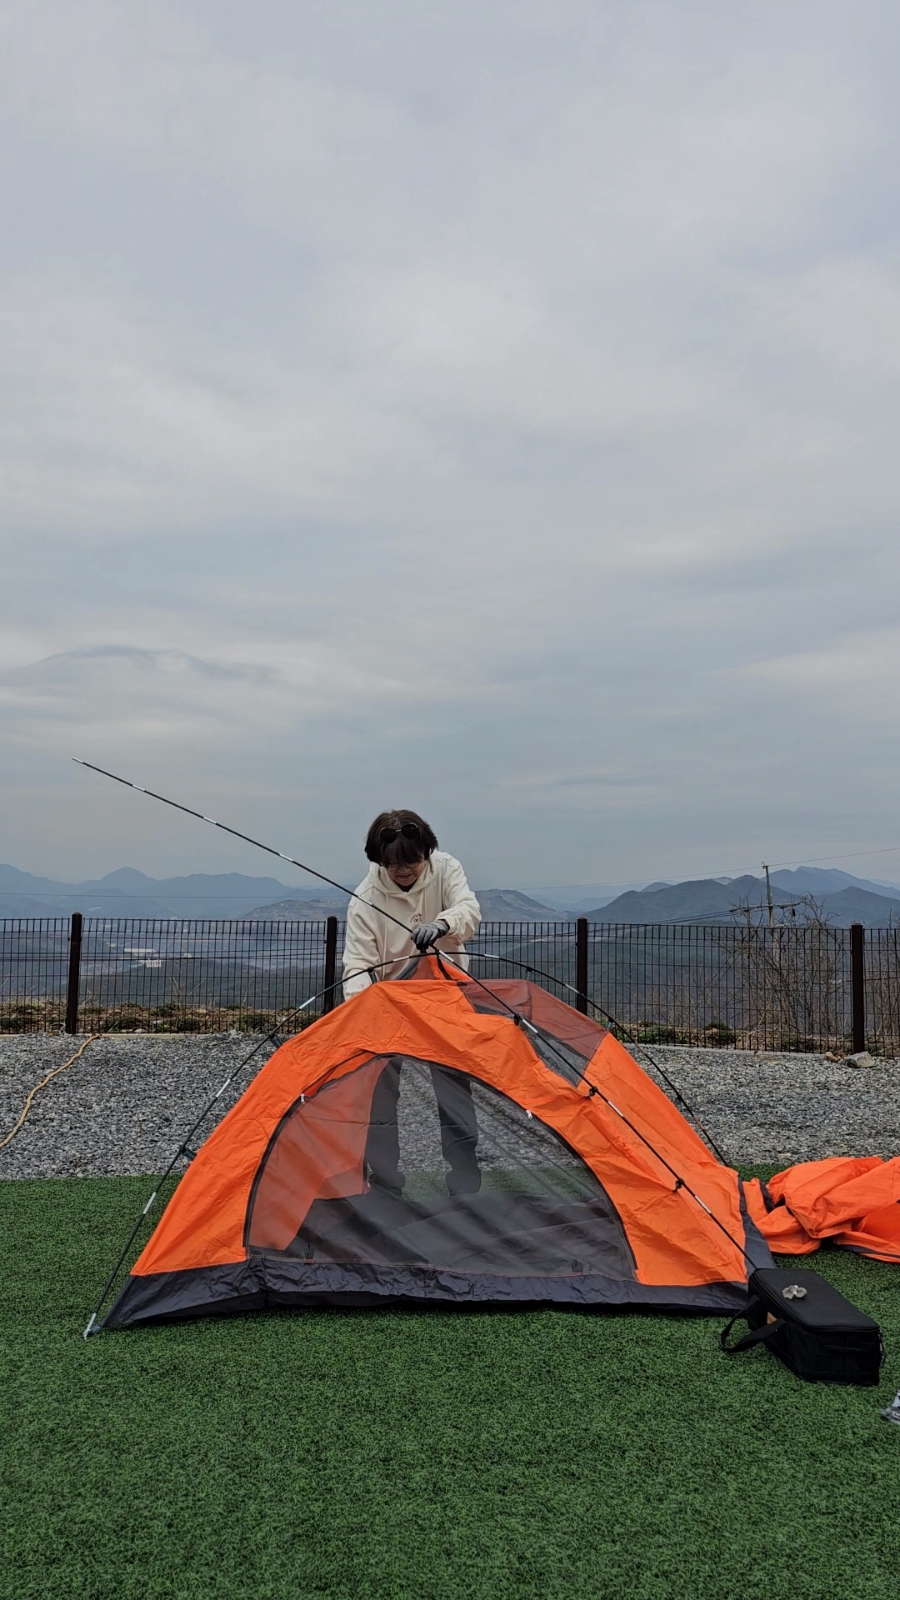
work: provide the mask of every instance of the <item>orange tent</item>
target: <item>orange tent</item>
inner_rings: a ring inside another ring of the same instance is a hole
[[[195,1156],[103,1325],[112,1326],[281,1305],[414,1303],[620,1305],[731,1312],[745,1307],[748,1269],[772,1264],[769,1248],[747,1211],[738,1174],[719,1163],[677,1109],[609,1032],[530,982],[503,979],[481,985],[429,958],[413,964],[409,981],[376,984],[280,1047]]]

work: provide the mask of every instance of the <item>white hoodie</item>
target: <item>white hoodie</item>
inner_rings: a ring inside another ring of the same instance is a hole
[[[407,930],[441,919],[448,924],[448,933],[437,941],[437,948],[453,952],[464,949],[463,941],[476,932],[482,920],[479,905],[468,885],[462,865],[446,852],[434,850],[417,881],[408,891],[397,887],[382,867],[373,863],[356,892],[362,899],[351,899],[348,909],[343,962],[345,1000],[364,989],[372,982],[367,969],[373,969],[376,982],[397,976],[408,959],[418,953]],[[400,922],[402,927],[381,914],[380,906]]]

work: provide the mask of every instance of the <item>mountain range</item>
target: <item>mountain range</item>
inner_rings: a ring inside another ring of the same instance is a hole
[[[24,872],[7,865],[0,865],[0,917],[45,917],[66,916],[76,910],[93,916],[177,918],[226,918],[245,917],[266,901],[288,897],[304,902],[317,897],[317,891],[290,887],[271,877],[253,877],[238,873],[220,874],[194,874],[157,880],[129,867],[121,868],[100,878],[69,884]],[[329,912],[344,907],[344,898],[329,904]]]
[[[330,915],[344,916],[349,896],[326,886],[307,889],[286,885],[274,878],[229,874],[194,874],[157,880],[126,866],[97,879],[70,884],[24,872],[9,865],[0,865],[0,918],[66,917],[76,910],[92,916],[152,918],[258,918],[262,920],[320,920]],[[559,919],[560,909],[535,901],[516,890],[476,890],[486,920],[533,921]]]
[[[591,922],[632,923],[693,923],[730,924],[742,918],[742,907],[753,908],[754,921],[767,919],[766,881],[748,874],[731,879],[702,879],[673,884],[652,884],[639,891],[629,891],[585,914]],[[777,922],[786,922],[803,916],[813,902],[830,924],[843,928],[855,921],[872,928],[900,923],[900,892],[893,886],[860,879],[839,870],[804,867],[792,870],[780,869],[770,873]]]
[[[348,896],[330,888],[288,886],[274,878],[239,874],[194,874],[157,880],[128,866],[98,878],[70,884],[0,865],[0,918],[67,917],[74,909],[93,916],[160,918],[239,918],[320,920],[329,915],[345,915]],[[732,924],[741,906],[753,906],[756,920],[767,916],[764,880],[749,874],[733,878],[710,878],[671,884],[657,881],[590,904],[587,895],[578,900],[571,885],[560,889],[558,900],[550,887],[538,899],[516,889],[476,889],[485,921],[541,921],[586,915],[591,922]],[[790,920],[793,905],[800,917],[811,896],[831,924],[845,927],[855,920],[873,928],[900,922],[900,888],[833,869],[804,867],[776,870],[770,875],[778,920]]]
[[[499,921],[530,922],[559,920],[562,914],[558,908],[549,907],[516,890],[475,889],[484,921]],[[344,897],[339,908],[324,900],[299,901],[295,898],[288,898],[256,908],[255,913],[261,920],[313,920],[334,914],[344,915],[348,897]]]

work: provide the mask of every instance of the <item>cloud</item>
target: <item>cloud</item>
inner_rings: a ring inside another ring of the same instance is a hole
[[[389,457],[398,468],[421,452],[415,421],[362,416],[353,395],[314,374],[288,368],[271,355],[215,349],[182,324],[135,300],[72,282],[32,281],[7,284],[0,319],[6,399],[0,424],[8,471],[2,509],[7,523],[53,530],[126,535],[176,527],[207,529],[223,521],[327,510],[334,518],[354,513],[368,476]]]
[[[226,185],[234,231],[265,222],[306,251],[276,339],[206,338],[194,305],[165,304],[146,287],[44,271],[5,283],[6,445],[7,517],[21,526],[123,533],[297,513],[473,540],[483,555],[514,523],[536,562],[551,520],[576,561],[599,539],[608,562],[718,560],[753,544],[799,536],[810,525],[800,506],[816,440],[827,453],[839,423],[809,391],[789,414],[747,364],[740,333],[755,308],[757,343],[784,356],[784,273],[762,290],[741,259],[748,249],[784,251],[870,141],[867,105],[830,52],[697,63],[638,48],[640,33],[627,34],[616,73],[558,96],[537,72],[536,122],[527,141],[516,137],[519,118],[502,94],[497,114],[471,93],[453,118],[431,119],[382,87],[342,82],[339,60],[310,74],[228,54],[188,11],[93,3],[72,15],[48,3],[9,13],[8,99],[24,130],[129,170],[149,168],[170,182]],[[563,483],[523,487],[502,461],[473,473],[468,440],[487,429],[519,438],[521,455],[550,447],[639,454],[641,476],[571,493]],[[422,204],[429,169],[440,182],[452,152],[464,175],[448,206]],[[871,453],[859,442],[846,466],[864,475]]]
[[[892,628],[848,635],[822,648],[782,656],[758,663],[750,670],[755,677],[780,689],[832,705],[865,720],[896,722],[900,716],[897,684],[900,679],[900,629]]]
[[[364,716],[369,706],[390,703],[397,708],[427,704],[433,711],[448,695],[448,687],[427,674],[410,677],[399,673],[363,671],[340,659],[330,644],[304,644],[275,639],[261,648],[246,642],[238,653],[217,657],[115,644],[66,651],[0,672],[0,702],[10,734],[18,740],[72,753],[76,745],[99,752],[142,749],[153,760],[155,746],[169,752],[236,736],[251,749],[288,734],[299,720],[352,712]],[[459,685],[449,689],[450,699],[459,697]]]
[[[874,2],[852,26],[839,6],[757,7],[751,19],[699,4],[510,6],[257,7],[84,1],[35,0],[4,9],[0,75],[17,161],[0,170],[10,227],[0,248],[0,512],[9,537],[0,701],[17,772],[42,771],[77,739],[94,751],[267,794],[293,828],[299,814],[327,845],[362,825],[372,797],[414,793],[472,844],[549,881],[551,852],[563,878],[673,874],[675,853],[714,851],[719,873],[743,864],[718,853],[759,826],[788,856],[830,806],[852,840],[859,825],[854,797],[815,785],[834,760],[823,718],[856,764],[890,775],[843,685],[851,682],[873,716],[884,717],[894,648],[890,600],[896,555],[900,291],[882,195],[897,149],[895,102],[884,80],[890,10]]]

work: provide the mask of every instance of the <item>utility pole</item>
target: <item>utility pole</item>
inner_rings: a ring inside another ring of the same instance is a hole
[[[770,931],[774,932],[776,924],[770,878],[770,870],[768,865],[763,862],[761,864],[765,873],[768,909],[769,927]]]

